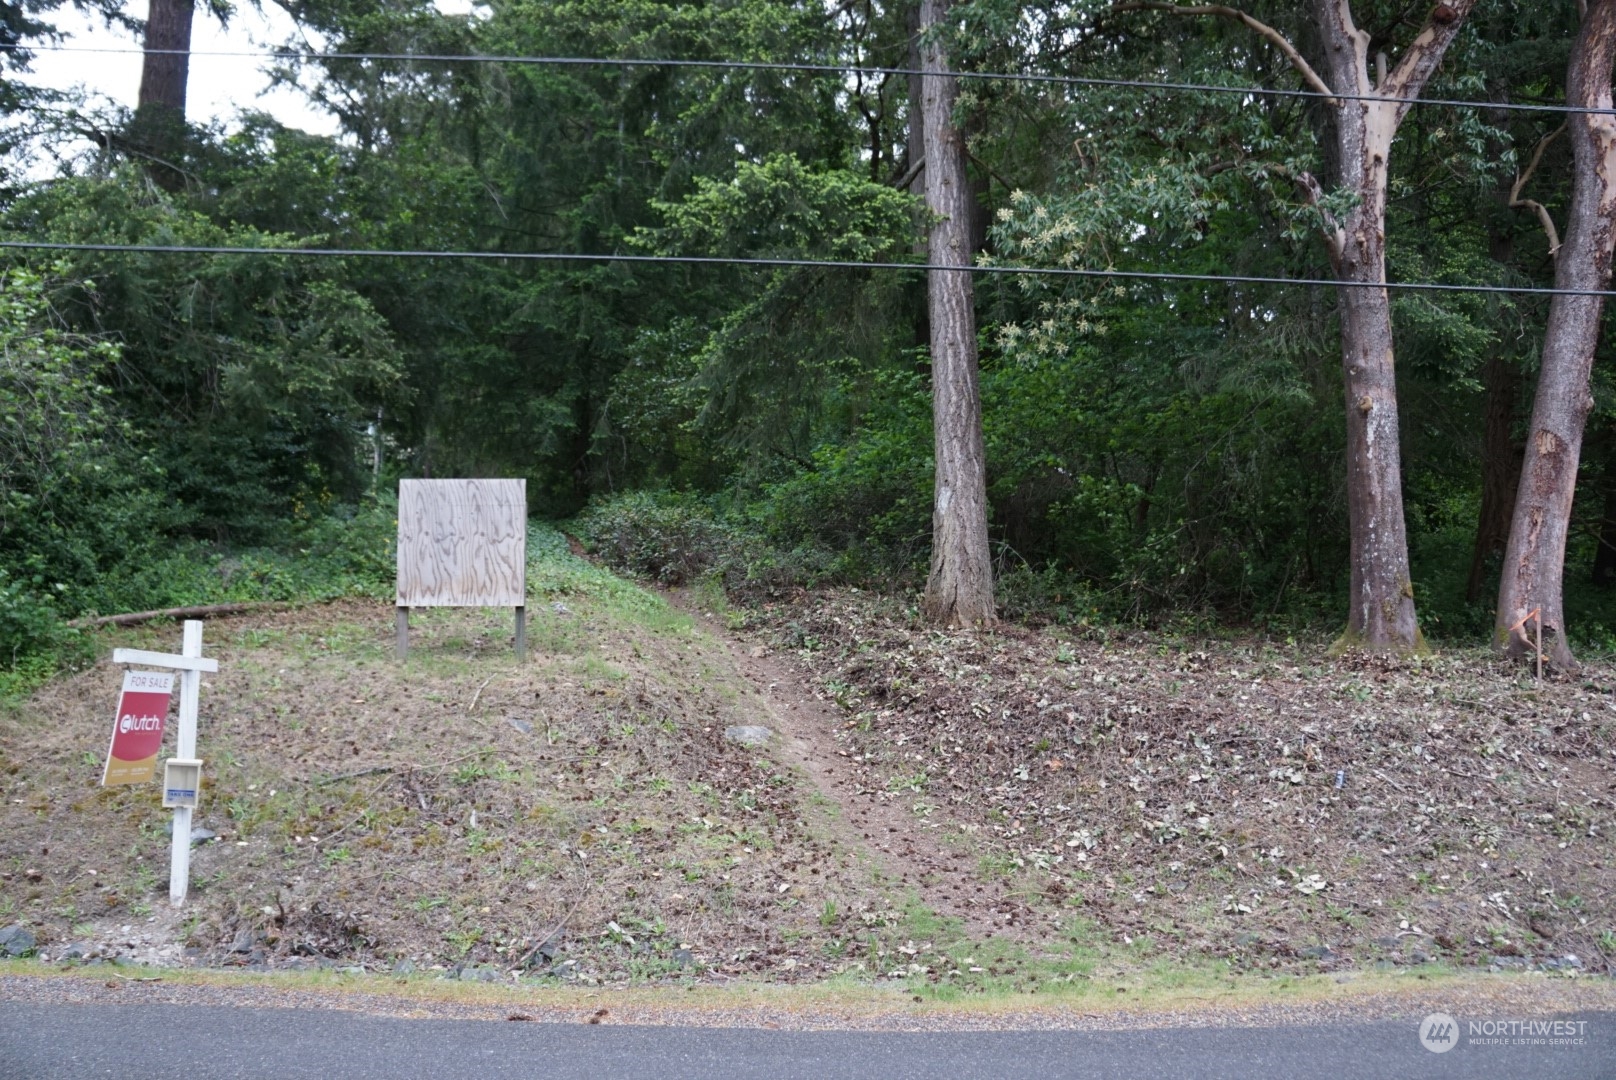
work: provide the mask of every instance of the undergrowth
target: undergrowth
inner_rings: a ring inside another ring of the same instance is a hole
[[[92,582],[71,587],[49,581],[39,574],[23,576],[0,567],[0,702],[13,702],[58,672],[82,667],[94,653],[94,635],[73,623],[94,615],[219,603],[263,601],[314,602],[349,596],[381,597],[392,592],[395,568],[396,502],[390,494],[352,506],[340,506],[289,522],[279,545],[238,549],[191,540],[169,543],[145,558],[109,566]]]

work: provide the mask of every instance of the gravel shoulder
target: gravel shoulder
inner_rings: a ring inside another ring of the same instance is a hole
[[[1371,977],[1344,983],[1329,979],[1296,980],[1216,994],[1157,992],[1142,1004],[1119,999],[1031,1002],[1024,997],[949,1003],[916,1000],[905,992],[864,987],[710,986],[695,990],[633,988],[588,990],[518,986],[463,986],[422,979],[402,981],[373,977],[294,977],[241,974],[136,972],[119,978],[104,971],[38,972],[12,962],[0,966],[0,1001],[54,1004],[150,1004],[339,1009],[403,1018],[866,1031],[1134,1030],[1139,1028],[1292,1026],[1375,1020],[1416,1020],[1434,1011],[1456,1015],[1546,1019],[1569,1014],[1616,1014],[1616,983],[1598,979],[1545,979],[1528,975],[1479,975],[1453,978]]]

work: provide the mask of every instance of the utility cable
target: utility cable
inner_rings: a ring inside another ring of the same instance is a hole
[[[1318,287],[1380,288],[1394,290],[1460,293],[1616,297],[1616,290],[1560,289],[1549,287],[1417,282],[1366,282],[1325,279],[1085,268],[977,264],[965,267],[937,264],[757,257],[751,258],[718,256],[449,250],[245,247],[182,245],[119,244],[0,240],[0,249],[119,253],[340,258],[454,259],[487,261],[570,262],[650,264],[716,265],[770,268],[808,268],[895,271],[953,271],[995,275],[1034,276]]]
[[[190,57],[251,58],[281,62],[367,61],[442,63],[486,63],[525,66],[583,66],[658,67],[875,76],[922,76],[936,73],[922,69],[786,62],[677,59],[537,56],[395,52],[311,52],[231,50],[167,50],[131,48],[10,44],[0,46],[0,50],[123,55],[182,55]],[[1323,93],[1310,90],[1070,76],[1030,73],[955,71],[948,74],[963,80],[1019,82],[1066,86],[1216,93],[1285,98],[1316,99],[1449,107],[1535,113],[1616,115],[1616,110],[1582,106],[1417,97],[1389,97],[1376,94]]]

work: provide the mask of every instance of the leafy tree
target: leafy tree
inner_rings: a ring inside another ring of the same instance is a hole
[[[1523,626],[1532,610],[1538,611],[1551,661],[1562,670],[1576,664],[1567,641],[1563,601],[1565,556],[1585,421],[1591,408],[1590,377],[1601,326],[1604,297],[1597,293],[1609,287],[1616,234],[1616,119],[1612,119],[1612,72],[1616,65],[1616,1],[1596,0],[1587,6],[1566,74],[1566,104],[1585,111],[1572,113],[1566,120],[1573,152],[1573,187],[1564,242],[1555,253],[1555,287],[1566,291],[1554,297],[1550,307],[1536,397],[1499,592],[1495,641],[1515,657],[1536,651]]]
[[[56,290],[52,303],[69,326],[121,345],[118,361],[105,372],[128,419],[145,433],[186,514],[185,526],[198,534],[247,540],[269,534],[293,503],[339,494],[353,496],[362,488],[356,447],[378,401],[388,400],[399,377],[390,330],[371,305],[344,282],[344,269],[335,263],[283,257],[217,257],[186,261],[163,254],[84,253],[72,262],[75,276]],[[31,236],[75,242],[293,247],[288,237],[239,226],[220,226],[147,186],[136,172],[125,171],[120,181],[61,180],[17,201],[6,224]]]
[[[93,598],[93,582],[113,566],[153,550],[165,520],[156,497],[143,486],[157,478],[151,462],[140,455],[102,377],[121,359],[116,344],[71,332],[50,305],[49,295],[67,269],[60,265],[50,268],[56,280],[22,267],[0,271],[0,600],[0,665],[13,666],[24,656],[59,644],[64,633],[57,620]]]

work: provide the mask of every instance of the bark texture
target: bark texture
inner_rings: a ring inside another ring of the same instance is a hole
[[[183,118],[186,106],[188,67],[194,9],[192,0],[151,0],[144,38],[145,51],[137,108],[159,107],[173,111]]]
[[[1586,416],[1591,408],[1590,377],[1603,306],[1602,297],[1561,294],[1551,302],[1537,390],[1501,579],[1495,629],[1495,642],[1511,656],[1532,656],[1533,646],[1519,622],[1535,609],[1540,609],[1545,653],[1553,666],[1563,670],[1576,665],[1565,638],[1563,599],[1564,559]],[[1602,290],[1609,287],[1616,225],[1616,116],[1574,112],[1567,121],[1574,162],[1572,199],[1563,241],[1555,263],[1555,287],[1560,290]],[[1594,109],[1612,109],[1612,68],[1616,65],[1616,0],[1594,0],[1589,4],[1567,68],[1567,104]]]
[[[1442,17],[1429,20],[1378,85],[1372,77],[1369,52],[1371,34],[1354,25],[1348,0],[1310,0],[1323,47],[1325,81],[1334,93],[1363,99],[1338,100],[1334,116],[1337,183],[1359,196],[1357,206],[1341,220],[1326,216],[1325,235],[1336,276],[1341,283],[1341,334],[1347,429],[1347,481],[1351,559],[1351,595],[1346,643],[1406,651],[1417,646],[1419,637],[1407,548],[1400,464],[1400,439],[1390,302],[1385,283],[1385,210],[1390,148],[1401,121],[1439,63],[1476,0],[1454,0],[1435,9]]]
[[[190,48],[194,10],[192,0],[151,0],[145,33],[143,66],[135,117],[123,141],[141,160],[151,180],[168,191],[178,191],[184,187],[185,176],[179,164],[186,142],[185,116]]]
[[[931,264],[962,269],[932,269],[927,276],[933,388],[935,463],[932,561],[924,598],[928,617],[948,625],[967,626],[989,623],[996,619],[987,524],[987,503],[971,263],[971,198],[963,139],[952,118],[958,89],[941,39],[930,30],[943,24],[950,0],[921,0],[922,118],[926,201],[935,221],[929,231],[928,259]]]

